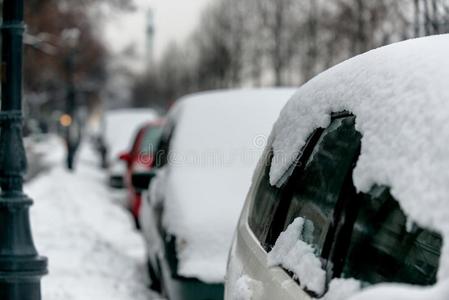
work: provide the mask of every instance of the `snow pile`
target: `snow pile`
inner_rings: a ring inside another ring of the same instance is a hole
[[[251,300],[253,295],[252,288],[251,290],[251,285],[252,279],[247,276],[242,276],[236,281],[234,291],[233,289],[233,294],[232,299],[235,300]]]
[[[60,166],[56,166],[46,174],[42,175],[26,186],[26,192],[36,201],[31,210],[31,216],[37,248],[40,253],[49,257],[49,268],[50,274],[43,279],[43,299],[54,300],[64,299],[77,300],[103,299],[114,300],[147,300],[154,296],[146,288],[144,260],[145,255],[143,242],[133,228],[132,221],[125,211],[111,203],[110,195],[104,184],[104,174],[90,166],[95,165],[93,159],[95,155],[90,148],[82,147],[76,173],[69,173]],[[63,149],[60,144],[56,151]]]
[[[360,291],[361,287],[360,281],[353,279],[335,278],[330,281],[329,288],[322,300],[347,300],[353,295]],[[377,298],[374,300],[378,300]]]
[[[296,218],[278,238],[272,250],[268,253],[267,260],[268,266],[272,267],[280,265],[286,269],[294,273],[295,277],[297,277],[302,287],[314,292],[321,296],[324,292],[325,288],[326,272],[322,269],[320,260],[315,254],[313,247],[304,241],[305,230],[305,220],[302,218]]]
[[[245,289],[243,285],[248,280],[240,279],[244,277],[251,280],[252,278],[245,274],[242,263],[239,256],[237,256],[236,251],[236,245],[235,240],[231,247],[229,254],[229,258],[230,258],[228,263],[225,284],[225,300],[228,295],[230,295],[230,299],[241,297],[245,297],[239,294],[249,295],[250,294],[243,291],[247,289]],[[254,296],[254,291],[251,291],[251,296]],[[250,289],[249,285],[247,285]],[[262,288],[263,293],[263,285]]]
[[[449,280],[444,281],[432,287],[414,287],[409,285],[397,284],[381,284],[367,288],[360,293],[347,299],[350,300],[380,300],[378,299],[387,300],[434,300],[439,299],[444,300],[449,299]]]
[[[115,176],[122,176],[126,173],[127,169],[126,163],[123,161],[119,160],[115,159],[117,160],[112,160],[110,164],[109,163],[108,172],[109,174]]]
[[[163,223],[168,233],[177,237],[178,244],[183,245],[176,250],[179,261],[178,274],[187,277],[194,277],[206,282],[223,282],[226,269],[226,262],[234,231],[245,197],[250,185],[253,171],[265,146],[266,139],[279,112],[294,91],[289,89],[255,90],[227,91],[198,94],[179,101],[170,114],[168,123],[175,123],[175,131],[172,139],[168,168],[164,181],[164,208]]]
[[[29,137],[24,139],[26,151],[35,153],[41,160],[42,164],[46,167],[51,167],[55,165],[60,164],[64,162],[65,156],[65,151],[62,139],[56,135],[50,134],[45,135],[40,135],[36,137]]]
[[[448,143],[449,139],[449,86],[447,80],[449,76],[449,34],[406,41],[377,49],[351,59],[324,72],[302,86],[285,107],[273,130],[273,147],[274,155],[270,176],[271,183],[280,186],[283,176],[298,155],[307,138],[315,128],[329,126],[331,113],[345,110],[353,113],[356,117],[356,129],[363,134],[361,154],[353,174],[355,186],[359,191],[368,192],[374,184],[390,186],[392,195],[396,198],[407,215],[421,226],[439,231],[443,236],[445,242],[442,250],[439,274],[439,280],[449,277],[449,169]]]
[[[148,122],[154,121],[157,117],[157,113],[151,109],[122,109],[118,110],[106,111],[102,125],[103,127],[103,137],[107,147],[108,147],[108,157],[109,161],[116,159],[121,152],[128,150],[133,139],[139,127]]]
[[[153,179],[149,187],[149,190],[147,195],[148,197],[147,202],[148,202],[154,207],[158,205],[163,201],[164,197],[165,185],[168,169],[167,167],[164,167],[157,170],[157,174]],[[143,215],[143,218],[145,218],[145,215]]]

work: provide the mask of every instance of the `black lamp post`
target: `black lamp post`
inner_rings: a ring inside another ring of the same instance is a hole
[[[3,0],[2,47],[2,63],[1,67],[2,91],[0,119],[1,130],[0,135],[0,185],[1,189],[0,196],[0,300],[41,300],[40,283],[41,277],[47,273],[47,259],[38,255],[33,242],[29,214],[29,208],[33,201],[23,193],[23,176],[26,170],[26,159],[22,137],[22,72],[23,38],[24,27],[23,16],[24,5],[22,0]]]

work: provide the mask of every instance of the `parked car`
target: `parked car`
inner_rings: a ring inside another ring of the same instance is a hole
[[[273,129],[271,137],[255,173],[252,185],[242,212],[228,262],[225,299],[256,300],[288,299],[362,300],[449,299],[449,225],[449,150],[449,87],[447,80],[449,73],[449,35],[443,35],[402,42],[374,50],[346,61],[322,73],[301,87],[284,108]]]
[[[154,288],[159,288],[169,300],[204,300],[223,299],[227,255],[231,244],[232,237],[251,179],[251,175],[265,144],[265,140],[281,108],[294,91],[290,89],[268,89],[264,90],[220,91],[203,93],[186,97],[177,102],[168,115],[158,152],[157,173],[151,184],[147,199],[143,203],[140,220],[147,246],[149,269]]]
[[[116,188],[124,188],[124,176],[126,172],[126,166],[119,158],[120,153],[127,149],[132,141],[133,134],[137,131],[140,126],[146,123],[157,119],[158,117],[157,113],[151,109],[118,109],[105,112],[102,120],[98,147],[102,156],[103,165],[108,168],[109,178],[109,186]]]
[[[142,200],[141,201],[142,190],[134,186],[132,180],[139,180],[140,175],[151,171],[155,163],[155,156],[162,130],[163,120],[156,120],[142,126],[137,132],[129,151],[123,152],[119,157],[126,165],[125,185],[128,192],[128,208],[131,212],[136,222],[137,227],[141,227],[139,225],[138,218]]]

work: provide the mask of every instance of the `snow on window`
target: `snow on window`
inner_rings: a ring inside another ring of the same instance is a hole
[[[399,284],[390,284],[392,283],[381,284],[365,289],[362,292],[358,293],[352,297],[346,298],[349,300],[420,300],[444,300],[449,299],[449,281],[445,280],[435,286],[426,288],[409,285]]]
[[[292,272],[299,280],[301,287],[305,288],[319,295],[323,294],[325,289],[326,272],[322,269],[320,260],[315,254],[313,247],[304,241],[304,237],[312,234],[305,232],[309,230],[313,230],[313,226],[306,226],[307,222],[302,218],[298,217],[290,224],[285,231],[281,233],[273,248],[269,253],[267,258],[268,266],[273,267],[279,265]],[[308,230],[304,229],[309,228]]]
[[[335,278],[329,283],[329,288],[322,300],[347,300],[356,293],[360,291],[361,285],[360,281],[353,279]],[[381,299],[384,300],[386,299]]]
[[[149,198],[148,198],[151,202],[149,203],[153,206],[158,206],[163,200],[165,191],[165,187],[164,184],[167,171],[167,167],[164,167],[157,170],[157,174],[156,175],[151,182],[149,188]]]
[[[421,227],[433,229],[441,233],[444,239],[449,240],[449,154],[447,145],[449,140],[449,90],[447,80],[449,76],[449,35],[440,35],[402,42],[374,50],[351,59],[322,73],[301,87],[284,108],[273,130],[273,156],[270,177],[271,184],[279,186],[294,161],[298,156],[308,137],[317,127],[326,128],[330,123],[331,112],[349,111],[356,116],[356,130],[363,134],[361,153],[353,173],[354,184],[358,191],[368,192],[374,184],[390,187],[392,196],[397,199],[407,216]],[[449,278],[449,243],[443,245],[438,279]]]

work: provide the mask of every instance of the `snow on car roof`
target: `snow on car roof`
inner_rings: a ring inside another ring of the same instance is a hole
[[[253,171],[265,146],[266,139],[281,109],[294,92],[294,89],[262,89],[260,90],[238,90],[201,93],[180,100],[173,109],[169,117],[169,123],[174,121],[176,129],[170,145],[170,161],[166,180],[163,223],[168,232],[177,237],[178,273],[183,276],[198,278],[206,282],[224,282],[227,256],[240,212],[250,185]]]
[[[439,280],[449,277],[449,202],[449,35],[440,35],[397,43],[365,53],[340,64],[320,74],[301,87],[284,108],[274,127],[272,134],[274,155],[270,172],[270,180],[273,185],[281,185],[290,166],[299,154],[308,136],[318,127],[325,128],[330,124],[330,112],[348,111],[356,115],[356,129],[363,134],[361,154],[353,173],[354,184],[359,191],[368,192],[374,184],[390,186],[392,194],[398,201],[409,218],[422,226],[439,231],[445,239],[440,261]]]
[[[155,110],[151,109],[118,109],[105,112],[103,128],[103,134],[106,144],[109,148],[108,155],[109,160],[116,159],[120,152],[127,151],[133,137],[139,127],[147,122],[155,120],[158,116]]]

